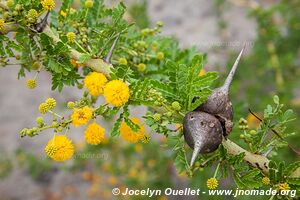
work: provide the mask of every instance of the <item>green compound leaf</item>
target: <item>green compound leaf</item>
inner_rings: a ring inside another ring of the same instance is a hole
[[[300,161],[296,161],[298,162],[295,162],[287,166],[284,170],[284,175],[286,176],[290,176],[296,169],[300,167]]]

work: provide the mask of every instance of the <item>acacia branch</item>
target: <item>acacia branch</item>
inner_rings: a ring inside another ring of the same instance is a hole
[[[244,159],[244,161],[248,163],[250,165],[261,170],[265,175],[268,175],[269,171],[269,166],[268,168],[269,162],[270,162],[268,158],[262,155],[252,153],[244,149],[235,143],[227,139],[228,140],[224,140],[222,143],[227,152],[232,155],[238,155],[242,153],[244,153],[245,154]],[[300,175],[300,168],[297,168],[291,175],[290,177],[299,177]]]
[[[15,31],[20,27],[16,24],[4,24],[4,26],[2,30],[1,29],[0,34],[3,34],[4,35],[10,32],[14,32]]]
[[[113,67],[110,63],[106,63],[103,59],[97,58],[99,59],[95,59],[91,58],[83,62],[83,66],[84,65],[90,68],[94,71],[103,73],[104,74],[108,77],[110,76],[111,68]],[[56,36],[49,26],[46,26],[42,33],[44,33],[51,38],[52,38],[55,43],[59,42],[60,40],[58,36]],[[84,54],[81,53],[74,49],[70,47],[69,46],[70,53],[70,57],[76,60],[79,60]]]
[[[105,62],[104,60],[99,58],[95,59],[94,58],[90,58],[83,62],[82,64],[90,68],[94,71],[99,72],[105,74],[108,78],[110,77],[110,73],[113,66],[109,63]],[[46,26],[43,31],[43,33],[44,33],[54,41],[54,43],[61,41],[57,35],[51,30],[50,26]],[[10,32],[17,31],[19,27],[17,24],[5,24],[5,25],[2,31],[1,30],[1,34],[6,34]],[[72,59],[79,60],[85,54],[83,54],[76,50],[70,47],[69,48],[69,55]]]
[[[261,170],[264,174],[268,175],[268,169],[269,159],[265,156],[252,153],[244,149],[235,143],[227,139],[228,140],[224,140],[222,144],[229,154],[234,155],[238,155],[241,153],[245,153],[245,155],[244,160],[250,165]],[[88,67],[97,72],[100,72],[104,74],[108,77],[109,77],[111,70],[113,66],[111,64],[107,63],[102,59],[98,58],[99,59],[94,59],[92,58],[85,61],[84,61],[83,65],[87,66]],[[51,38],[52,38],[55,43],[61,41],[57,35],[53,32],[49,26],[46,26],[42,33],[44,33]],[[17,24],[5,24],[4,28],[1,33],[2,34],[6,34],[10,32],[17,31],[19,27]],[[81,53],[74,49],[70,47],[69,48],[70,52],[69,53],[70,57],[76,60],[79,60],[84,54]],[[297,168],[291,175],[291,177],[299,177],[300,175],[300,168]],[[0,7],[6,9],[8,9],[6,5],[0,2]]]
[[[245,154],[244,159],[248,164],[256,168],[260,169],[263,173],[267,175],[269,170],[268,166],[269,162],[268,158],[262,155],[255,154],[248,151],[244,149],[235,143],[229,140],[230,139],[225,140],[225,138],[222,143],[227,152],[232,155],[238,155],[242,153],[244,153]]]

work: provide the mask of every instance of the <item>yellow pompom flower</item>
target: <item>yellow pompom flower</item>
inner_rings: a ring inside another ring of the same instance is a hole
[[[142,143],[146,143],[145,144],[149,143],[151,139],[150,135],[146,134],[144,134],[141,138]]]
[[[53,0],[42,0],[41,3],[43,7],[44,10],[50,11],[54,9],[55,7],[55,1]]]
[[[113,80],[109,82],[108,82],[104,88],[104,96],[107,102],[111,104],[116,107],[119,107],[123,105],[127,102],[128,102],[130,93],[129,90],[129,88],[123,81],[119,80]]]
[[[0,18],[0,30],[1,32],[4,28],[5,22],[4,20]]]
[[[26,83],[27,88],[32,89],[34,89],[35,88],[37,84],[36,85],[36,80],[34,79],[28,79]]]
[[[215,189],[218,187],[218,180],[215,178],[209,178],[207,181],[207,185],[208,189],[212,189],[210,190]]]
[[[87,106],[86,106],[82,108],[75,108],[73,113],[71,117],[73,125],[76,127],[80,125],[86,124],[91,118],[92,117],[92,113],[93,113],[92,109]]]
[[[289,184],[285,182],[286,183],[282,183],[278,185],[278,189],[281,190],[290,190],[290,188]]]
[[[88,8],[92,8],[94,3],[93,0],[86,0],[85,3],[85,7]]]
[[[7,0],[6,5],[10,8],[12,8],[14,5],[14,0]]]
[[[142,137],[144,134],[145,136],[145,129],[144,125],[141,124],[139,119],[134,117],[129,119],[140,127],[139,128],[137,131],[133,131],[123,120],[122,124],[121,122],[120,133],[124,140],[128,141],[126,142],[134,143],[138,142]]]
[[[119,64],[122,65],[127,65],[127,59],[125,58],[119,58]]]
[[[156,56],[158,60],[163,60],[164,58],[164,53],[162,52],[158,52]]]
[[[75,107],[75,103],[71,101],[67,103],[67,108],[72,109]]]
[[[29,22],[33,23],[36,22],[36,21],[38,17],[38,12],[34,9],[30,9],[28,12],[27,16],[29,21]]]
[[[68,42],[73,43],[75,40],[76,36],[74,32],[69,32],[66,34],[68,41]]]
[[[67,15],[68,14],[64,11],[62,10],[59,12],[61,16],[66,17]]]
[[[56,100],[53,98],[48,98],[48,100],[47,98],[45,102],[48,106],[49,110],[53,110],[56,106]]]
[[[103,90],[106,83],[107,83],[107,79],[104,74],[96,72],[93,72],[91,73],[85,77],[84,82],[84,87],[88,89],[90,94],[93,96],[100,96],[98,95],[103,94]]]
[[[87,143],[93,145],[97,145],[101,143],[104,139],[104,132],[105,132],[104,128],[103,128],[95,122],[91,124],[90,124],[85,131],[85,135],[84,136]]]
[[[269,185],[270,183],[270,179],[267,177],[263,177],[262,179],[262,183],[265,185]]]
[[[59,162],[65,161],[69,159],[73,156],[75,149],[73,144],[71,140],[64,135],[55,135],[50,141],[49,139],[47,146],[46,144],[45,150],[46,154],[52,159]]]
[[[48,112],[49,111],[49,107],[48,104],[44,103],[41,103],[39,106],[39,112],[42,114],[44,114]]]
[[[138,71],[143,72],[145,71],[146,67],[147,66],[143,63],[141,63],[137,65],[137,67]]]

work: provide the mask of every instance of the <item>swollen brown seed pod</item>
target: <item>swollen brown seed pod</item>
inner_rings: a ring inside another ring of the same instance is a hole
[[[215,151],[218,147],[222,140],[223,130],[220,122],[217,118],[210,114],[203,112],[193,111],[195,112],[190,112],[186,114],[183,122],[183,126],[184,136],[185,140],[190,147],[194,149],[191,161],[191,166],[192,166],[199,152],[200,153],[209,153]]]
[[[244,46],[234,64],[229,74],[226,79],[224,84],[220,87],[213,90],[211,95],[208,97],[207,101],[198,107],[195,111],[187,113],[183,121],[183,128],[184,136],[185,140],[190,147],[194,149],[190,165],[192,166],[195,161],[198,154],[201,153],[209,153],[215,151],[222,142],[223,136],[228,136],[232,129],[233,125],[233,111],[232,104],[229,97],[229,89],[240,59],[243,53],[245,46]]]
[[[244,46],[236,60],[234,64],[223,85],[223,86],[220,87],[213,90],[211,95],[208,98],[206,102],[199,106],[196,110],[196,111],[200,111],[208,113],[213,115],[219,119],[225,131],[224,132],[224,136],[228,136],[232,129],[233,125],[233,111],[232,104],[229,97],[229,90],[236,70],[239,62],[244,50],[245,46]]]

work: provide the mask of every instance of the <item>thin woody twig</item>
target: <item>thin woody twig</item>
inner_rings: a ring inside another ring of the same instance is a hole
[[[264,123],[274,134],[282,140],[282,141],[287,142],[277,131],[269,126],[265,123]],[[300,152],[297,150],[292,146],[288,143],[288,147],[298,156],[300,156]],[[251,114],[261,122],[263,122],[263,120],[259,118],[256,114],[252,112],[250,108],[248,109]]]

